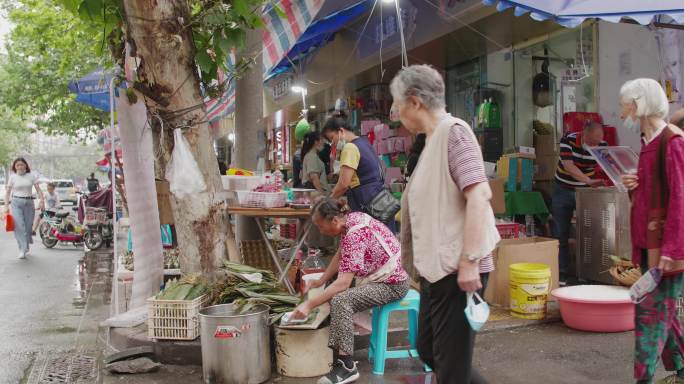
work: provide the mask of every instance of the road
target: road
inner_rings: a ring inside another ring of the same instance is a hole
[[[30,254],[25,260],[16,259],[18,252],[13,235],[3,230],[0,235],[0,330],[0,383],[19,383],[31,370],[33,362],[41,356],[55,356],[68,351],[93,351],[98,349],[98,335],[97,322],[107,317],[110,288],[105,287],[107,283],[91,278],[98,272],[108,272],[107,264],[100,261],[98,255],[86,260],[83,248],[59,245],[53,249],[46,249],[37,237]]]

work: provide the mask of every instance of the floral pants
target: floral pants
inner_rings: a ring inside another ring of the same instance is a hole
[[[401,299],[405,296],[409,288],[409,283],[407,281],[396,284],[371,283],[351,288],[334,296],[331,302],[331,320],[329,342],[329,347],[335,351],[349,355],[353,355],[354,349],[354,327],[352,317],[354,313],[363,311]]]
[[[684,280],[684,273],[673,276],[663,277],[657,288],[652,292],[640,303],[636,305],[635,334],[636,339],[635,352],[634,375],[637,380],[648,380],[653,378],[656,371],[659,355],[667,371],[677,371],[684,368],[684,340],[681,324],[677,317],[677,300],[680,296]]]

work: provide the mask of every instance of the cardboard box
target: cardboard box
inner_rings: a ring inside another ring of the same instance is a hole
[[[522,263],[540,263],[548,265],[551,270],[551,290],[559,287],[559,278],[558,259],[559,245],[558,240],[540,237],[531,237],[527,238],[502,240],[496,250],[494,256],[496,270],[489,275],[489,280],[485,295],[485,300],[490,304],[494,304],[510,308],[509,268],[511,264]]]
[[[492,198],[490,201],[494,214],[504,214],[506,211],[504,191],[504,181],[498,178],[496,179],[490,179],[489,184],[492,191]]]
[[[532,147],[518,146],[514,148],[514,154],[511,154],[511,156],[526,158],[532,159],[536,158],[536,150]]]
[[[543,156],[538,156],[535,161],[534,168],[534,181],[543,181],[554,180],[559,157],[558,155],[547,155]]]
[[[534,135],[534,145],[537,157],[557,155],[559,150],[559,144],[554,139],[554,135],[550,134],[548,135]]]

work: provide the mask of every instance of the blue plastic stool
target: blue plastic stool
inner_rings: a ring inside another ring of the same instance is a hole
[[[370,341],[368,356],[369,360],[373,362],[373,373],[377,375],[384,375],[385,359],[419,357],[416,347],[418,315],[420,304],[420,295],[417,291],[410,289],[404,298],[382,306],[373,308],[372,311],[372,330]],[[387,339],[389,324],[389,317],[392,311],[407,311],[409,328],[408,333],[409,349],[394,350],[387,350]],[[426,364],[425,370],[427,373],[431,371]]]

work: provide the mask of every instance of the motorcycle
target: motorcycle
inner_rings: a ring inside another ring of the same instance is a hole
[[[84,239],[81,227],[73,217],[70,217],[70,212],[64,211],[46,210],[42,221],[39,227],[39,232],[43,245],[48,248],[53,248],[60,242],[71,243],[75,246],[79,246],[84,243]]]
[[[86,247],[92,250],[96,250],[104,246],[111,247],[114,239],[113,232],[112,192],[111,186],[109,187],[86,195],[82,195],[79,202],[79,218],[83,225],[83,236]]]
[[[85,218],[83,224],[83,236],[86,247],[92,250],[96,250],[102,247],[103,243],[106,247],[110,247],[113,240],[113,234],[112,215],[102,208],[86,207],[85,212]]]

